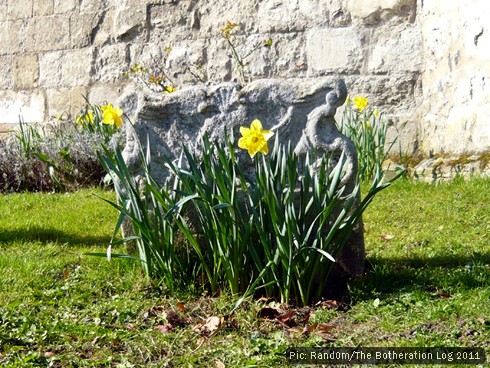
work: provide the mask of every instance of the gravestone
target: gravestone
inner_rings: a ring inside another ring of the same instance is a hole
[[[162,183],[169,174],[165,168],[165,156],[177,159],[182,151],[183,146],[192,149],[197,149],[199,138],[206,133],[213,140],[222,140],[226,132],[232,132],[238,139],[240,126],[249,126],[253,120],[259,119],[265,129],[274,131],[282,143],[290,142],[299,156],[305,155],[309,150],[314,149],[320,154],[331,153],[338,158],[343,151],[346,162],[343,179],[347,194],[353,190],[356,184],[358,165],[356,148],[352,142],[338,131],[335,120],[336,109],[344,103],[347,96],[347,90],[344,81],[329,77],[310,79],[270,79],[258,80],[243,87],[235,83],[225,83],[213,86],[194,86],[169,94],[135,91],[123,95],[118,103],[132,120],[133,124],[127,126],[126,143],[123,153],[124,158],[132,174],[136,177],[144,175],[139,163],[140,145],[149,142],[152,156],[152,175]],[[334,272],[341,276],[353,277],[361,275],[364,270],[364,245],[362,220],[357,225],[339,257]],[[251,169],[252,163],[247,153],[242,151],[244,161],[248,158]]]

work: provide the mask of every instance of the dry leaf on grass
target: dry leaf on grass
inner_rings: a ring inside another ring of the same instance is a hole
[[[320,306],[324,309],[337,309],[342,311],[343,310],[344,311],[349,309],[349,307],[346,303],[340,302],[336,300],[324,300],[315,304],[315,307],[320,307]]]
[[[387,241],[391,240],[395,238],[395,236],[391,234],[383,234],[379,235],[380,238]]]
[[[278,316],[284,312],[280,309],[276,307],[264,307],[259,311],[258,316],[259,318],[270,319],[274,319]]]
[[[168,323],[164,325],[157,325],[156,324],[155,329],[164,334],[171,332],[173,329],[174,328],[172,324]]]
[[[188,324],[188,320],[184,317],[181,316],[178,312],[171,310],[170,310],[166,312],[166,318],[167,322],[175,326],[184,326]]]
[[[225,318],[221,317],[213,316],[208,318],[207,318],[204,324],[199,324],[197,325],[193,328],[194,332],[200,333],[203,335],[207,336],[211,336],[216,333],[222,324]]]
[[[435,295],[441,298],[450,298],[451,296],[452,295],[448,292],[440,292]]]
[[[216,360],[215,363],[215,367],[218,368],[224,368],[226,367],[224,363],[222,361],[218,360]]]
[[[137,331],[136,327],[131,323],[127,323],[126,325],[126,329],[130,330],[131,331]]]

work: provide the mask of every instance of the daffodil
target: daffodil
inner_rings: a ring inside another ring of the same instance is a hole
[[[168,86],[166,86],[164,90],[167,93],[171,93],[176,91],[176,88],[174,86],[170,85]]]
[[[257,119],[251,122],[250,128],[240,127],[240,132],[243,136],[239,139],[238,144],[239,148],[247,150],[251,157],[252,158],[259,152],[263,154],[268,154],[268,146],[267,142],[274,134],[273,132],[263,129],[261,122]]]
[[[354,105],[356,109],[360,112],[367,108],[368,104],[368,100],[366,97],[360,96],[358,96],[353,98]]]
[[[107,125],[115,125],[118,127],[122,126],[123,122],[122,118],[123,114],[123,110],[120,108],[114,108],[112,104],[107,105],[101,106],[103,118],[103,123]]]
[[[83,114],[79,115],[76,119],[76,123],[81,125],[86,124],[92,124],[94,121],[94,119],[92,111],[88,111]]]
[[[375,109],[373,113],[375,117],[379,117],[380,113],[378,109]]]

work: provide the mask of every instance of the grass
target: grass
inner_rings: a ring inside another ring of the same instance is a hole
[[[456,346],[483,347],[490,357],[490,222],[489,179],[475,179],[436,186],[401,180],[379,195],[364,215],[369,269],[363,279],[352,283],[345,298],[302,309],[281,305],[269,300],[248,300],[232,315],[228,315],[236,299],[224,293],[216,296],[201,295],[189,291],[168,295],[163,288],[149,282],[142,273],[139,266],[126,260],[116,260],[110,263],[103,259],[85,256],[86,252],[105,251],[118,214],[97,196],[113,199],[115,193],[92,189],[66,194],[13,194],[0,197],[0,365],[11,367],[275,367],[287,365],[283,354],[288,347],[331,346]]]

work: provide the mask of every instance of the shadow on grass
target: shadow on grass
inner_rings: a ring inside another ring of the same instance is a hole
[[[25,230],[20,229],[16,230],[0,230],[0,243],[26,242],[37,241],[44,243],[54,242],[56,243],[81,246],[108,245],[111,239],[111,236],[100,236],[80,235],[76,235],[61,231],[57,229],[38,227],[31,227]]]
[[[455,290],[467,290],[490,287],[490,253],[475,253],[467,257],[459,256],[442,256],[427,258],[373,258],[368,261],[367,270],[364,276],[351,284],[351,290],[355,289],[361,299],[371,299],[374,292],[387,295],[408,292],[418,291],[435,292]]]

